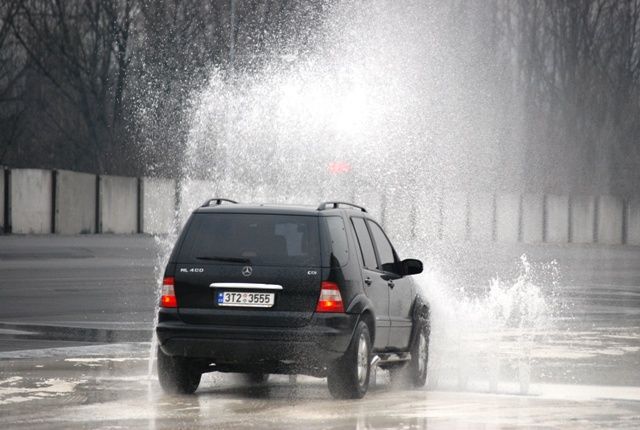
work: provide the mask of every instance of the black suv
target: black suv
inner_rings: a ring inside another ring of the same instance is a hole
[[[163,390],[174,393],[194,393],[204,372],[239,372],[255,383],[264,382],[269,374],[304,374],[327,378],[330,393],[336,398],[362,398],[367,391],[371,369],[376,366],[391,370],[391,376],[421,387],[426,381],[429,334],[429,306],[419,295],[411,276],[422,272],[422,262],[414,259],[400,260],[380,225],[370,217],[364,208],[344,202],[325,202],[318,207],[242,205],[228,199],[212,199],[193,212],[180,235],[165,271],[158,322],[156,329],[159,345],[157,353],[158,376]]]

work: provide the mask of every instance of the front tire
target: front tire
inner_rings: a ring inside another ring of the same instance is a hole
[[[416,388],[423,387],[426,383],[428,366],[429,348],[429,342],[430,328],[428,319],[421,319],[416,323],[420,325],[410,349],[411,359],[405,366],[389,369],[392,383],[397,386],[412,386]]]
[[[416,335],[418,336],[411,349],[411,359],[407,367],[409,382],[415,387],[422,387],[426,384],[429,352],[429,329],[428,322],[422,321],[419,333]]]
[[[173,394],[193,394],[197,389],[200,383],[202,374],[197,368],[191,360],[183,357],[177,357],[166,355],[158,346],[157,353],[157,368],[159,381],[162,388],[166,393]]]
[[[328,387],[331,394],[334,398],[341,399],[359,399],[365,396],[368,389],[371,369],[370,365],[371,357],[371,339],[367,325],[361,321],[356,328],[352,341],[344,355],[339,359],[329,368],[328,379]]]

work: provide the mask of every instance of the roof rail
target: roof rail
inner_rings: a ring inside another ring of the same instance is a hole
[[[238,202],[236,201],[224,198],[213,198],[207,200],[203,203],[201,207],[207,207],[211,206],[211,202],[215,202],[215,205],[220,205],[223,203],[221,202],[226,202],[234,204],[238,204]]]
[[[324,210],[328,208],[328,206],[334,206],[331,208],[335,209],[339,207],[339,205],[344,205],[359,209],[363,212],[367,213],[367,211],[364,207],[354,204],[346,202],[338,201],[325,201],[327,202],[323,202],[318,206],[317,210],[322,211],[320,210]]]

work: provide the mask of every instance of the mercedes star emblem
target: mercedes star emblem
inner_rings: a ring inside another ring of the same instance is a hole
[[[242,274],[246,277],[248,277],[252,275],[252,271],[253,271],[252,267],[248,266],[244,266],[242,269]]]

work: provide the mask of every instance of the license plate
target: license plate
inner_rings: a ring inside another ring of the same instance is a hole
[[[275,293],[241,292],[223,292],[217,292],[217,304],[220,306],[254,307],[273,307],[275,300]]]

